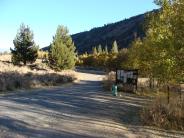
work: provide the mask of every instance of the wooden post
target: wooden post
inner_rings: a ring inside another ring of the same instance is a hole
[[[167,90],[168,96],[167,94],[168,105],[170,101],[170,89],[168,84],[167,86]]]

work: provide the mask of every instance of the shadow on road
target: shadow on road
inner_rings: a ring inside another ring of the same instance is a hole
[[[2,136],[7,137],[17,137],[14,135],[13,134],[14,132],[17,133],[17,136],[34,137],[39,138],[59,138],[64,137],[62,138],[74,137],[78,137],[83,138],[87,137],[92,138],[96,138],[91,136],[86,135],[82,135],[70,132],[58,130],[56,130],[50,129],[52,130],[44,129],[34,129],[35,126],[31,126],[31,125],[26,123],[23,121],[22,121],[7,117],[0,117],[1,126],[8,128],[8,129],[12,132],[8,134],[9,133],[4,132],[4,136],[2,132],[1,133],[1,138]],[[20,134],[22,135],[19,135]]]
[[[20,135],[26,137],[42,137],[46,138],[53,137],[55,138],[60,137],[105,137],[109,136],[120,137],[129,137],[125,132],[138,133],[136,132],[143,133],[147,132],[147,129],[143,129],[143,127],[139,119],[139,112],[140,108],[151,101],[142,97],[138,97],[134,95],[129,94],[125,94],[120,98],[112,97],[109,92],[104,92],[99,81],[84,81],[79,84],[75,84],[66,88],[54,88],[42,90],[30,93],[23,93],[14,95],[4,96],[0,97],[0,106],[1,110],[0,115],[0,130],[6,130],[0,136],[4,134],[9,134],[10,136],[15,134]],[[154,131],[147,133],[148,137],[152,133],[157,136],[167,136]]]

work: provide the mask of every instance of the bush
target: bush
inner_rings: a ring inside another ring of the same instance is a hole
[[[38,59],[41,59],[43,63],[48,61],[48,52],[46,51],[39,50],[38,53]]]
[[[22,88],[34,88],[42,86],[54,86],[62,84],[69,82],[71,82],[75,79],[74,75],[69,75],[53,73],[41,74],[37,74],[30,72],[23,74],[21,74],[17,72],[8,72],[6,73],[0,73],[0,91],[9,91]]]
[[[144,124],[147,125],[151,125],[166,129],[184,130],[184,98],[180,99],[179,97],[172,99],[168,105],[167,102],[166,98],[159,98],[155,100],[153,104],[145,108],[141,111],[141,118]]]

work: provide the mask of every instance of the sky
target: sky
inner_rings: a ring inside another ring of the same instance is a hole
[[[34,34],[34,39],[37,45],[41,48],[49,45],[52,41],[52,39],[55,34],[58,25],[62,25],[67,26],[71,34],[79,33],[80,32],[89,30],[95,27],[99,27],[105,24],[116,22],[124,19],[133,16],[147,12],[152,10],[158,8],[153,2],[153,0],[0,0],[0,51],[9,51],[10,47],[14,47],[13,43],[13,39],[14,39],[22,22],[30,27]]]

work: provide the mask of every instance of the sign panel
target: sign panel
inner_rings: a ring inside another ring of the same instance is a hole
[[[138,73],[138,70],[131,70],[121,69],[117,69],[116,72],[116,83],[119,84],[117,83],[122,84],[132,85],[133,87],[135,86],[137,90]]]

